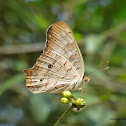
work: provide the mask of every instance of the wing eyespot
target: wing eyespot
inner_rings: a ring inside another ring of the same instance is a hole
[[[40,79],[41,82],[43,79]]]
[[[49,63],[48,68],[51,68],[53,66],[50,64]]]

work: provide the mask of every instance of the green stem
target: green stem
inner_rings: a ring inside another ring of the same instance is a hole
[[[54,126],[58,126],[68,113],[69,112],[75,107],[72,105],[63,113],[63,114],[54,125]]]

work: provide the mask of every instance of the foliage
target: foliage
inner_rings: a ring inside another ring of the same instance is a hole
[[[82,112],[74,112],[77,110],[74,110],[68,114],[67,118],[63,121],[61,125],[69,125],[76,126],[80,125],[97,126],[114,126],[118,125],[122,126],[125,125],[125,120],[121,120],[121,118],[126,118],[126,87],[126,37],[126,1],[112,0],[64,0],[60,1],[56,0],[6,0],[0,0],[0,55],[1,59],[0,64],[0,114],[0,125],[13,126],[41,126],[52,126],[67,108],[67,105],[62,105],[60,101],[61,95],[49,94],[43,93],[34,95],[26,88],[25,83],[24,69],[31,67],[39,56],[44,46],[46,37],[45,32],[49,25],[61,20],[67,23],[72,29],[81,51],[85,62],[85,74],[89,74],[100,65],[104,63],[108,60],[110,61],[110,69],[106,71],[101,70],[93,75],[89,84],[85,85],[87,92],[85,100],[86,100],[87,106]],[[80,91],[72,92],[72,94],[76,97],[80,96]],[[117,118],[114,120],[110,119],[112,118]]]

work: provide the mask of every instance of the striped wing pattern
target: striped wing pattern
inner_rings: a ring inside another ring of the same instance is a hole
[[[51,93],[59,93],[63,91],[69,87],[71,85],[73,85],[69,88],[72,90],[74,90],[76,83],[80,80],[82,80],[84,73],[84,64],[82,56],[79,49],[72,32],[69,26],[65,23],[60,21],[50,26],[47,31],[46,42],[45,47],[43,52],[37,60],[33,67],[24,71],[26,74],[26,86],[34,93],[46,92]]]

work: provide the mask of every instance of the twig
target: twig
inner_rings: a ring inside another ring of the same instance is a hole
[[[37,43],[33,44],[24,44],[20,45],[22,44],[18,45],[13,45],[0,47],[0,54],[5,55],[15,54],[28,53],[42,51],[44,47],[44,43]]]
[[[119,34],[120,36],[120,33],[124,32],[126,29],[126,21],[122,22],[118,25],[116,26],[115,27],[103,32],[102,35],[103,35],[107,38],[116,38]]]
[[[74,108],[73,103],[63,114],[54,125],[54,126],[58,126],[61,122],[66,116],[73,108]]]

